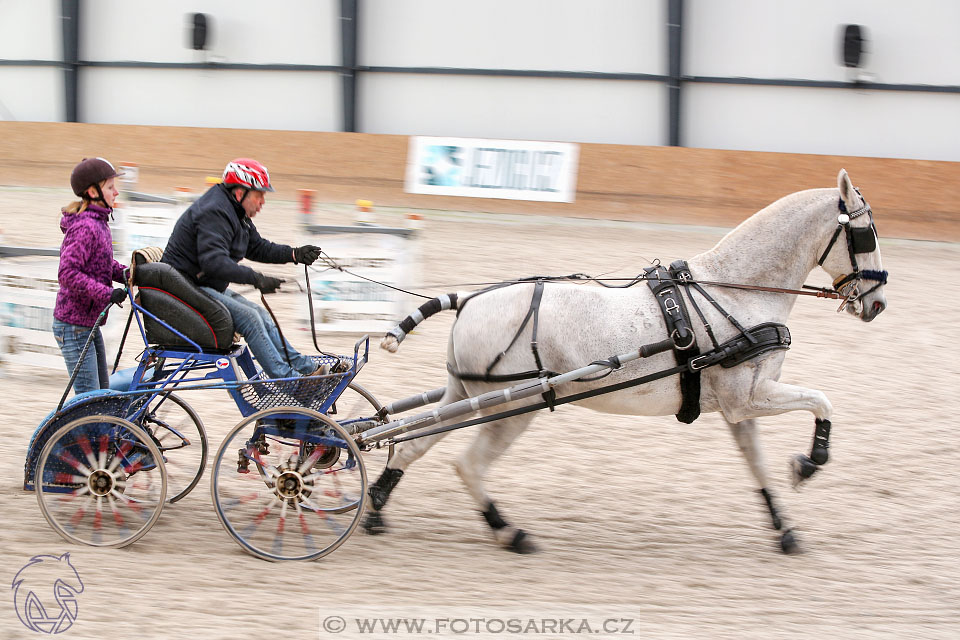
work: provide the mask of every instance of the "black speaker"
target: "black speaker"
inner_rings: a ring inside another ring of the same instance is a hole
[[[194,13],[189,24],[192,24],[192,49],[197,50],[204,50],[207,45],[209,22],[207,15],[203,13]]]
[[[844,66],[851,68],[856,68],[860,66],[863,52],[863,45],[865,40],[863,30],[860,25],[853,24],[849,24],[844,27],[842,45],[842,57]]]

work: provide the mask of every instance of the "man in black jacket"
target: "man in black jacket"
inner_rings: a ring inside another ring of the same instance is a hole
[[[328,367],[318,367],[312,359],[299,353],[283,339],[266,310],[227,288],[229,283],[250,284],[265,294],[276,292],[283,281],[237,263],[244,258],[258,262],[278,264],[287,263],[311,264],[320,256],[320,248],[310,245],[295,248],[271,242],[261,237],[252,221],[265,202],[265,192],[273,190],[266,168],[256,160],[241,158],[229,163],[224,171],[222,183],[213,186],[184,212],[177,222],[164,251],[162,261],[179,270],[209,295],[223,303],[230,312],[237,332],[244,336],[251,351],[261,366],[271,378],[289,378],[301,375],[321,375],[328,372]]]

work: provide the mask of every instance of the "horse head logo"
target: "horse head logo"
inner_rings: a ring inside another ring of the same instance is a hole
[[[76,596],[84,591],[84,586],[76,570],[70,561],[69,552],[60,556],[50,555],[36,555],[15,576],[11,587],[14,592],[16,612],[21,622],[32,631],[48,634],[57,634],[69,629],[77,618],[78,608]]]

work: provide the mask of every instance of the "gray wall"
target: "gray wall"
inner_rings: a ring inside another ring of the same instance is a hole
[[[804,0],[800,2],[757,0],[686,0],[684,70],[689,76],[800,79],[819,81],[849,81],[857,79],[893,84],[960,85],[960,3],[950,0]],[[960,160],[960,93],[947,93],[689,83],[684,86],[684,145],[697,147],[948,160]],[[839,64],[840,24],[864,24],[869,40],[863,67],[852,71]]]
[[[360,132],[411,135],[437,135],[651,145],[669,141],[667,0],[358,0],[356,128]],[[951,160],[960,161],[960,41],[960,4],[952,0],[688,0],[684,1],[680,144],[694,147]],[[336,131],[343,128],[340,0],[289,0],[268,4],[243,0],[168,0],[160,4],[126,0],[81,0],[80,61],[78,120],[103,123]],[[54,121],[65,119],[60,0],[0,0],[0,119]],[[869,39],[864,68],[851,72],[839,63],[840,24],[864,24]],[[197,52],[187,48],[186,15],[205,12],[213,19],[209,51]],[[546,77],[552,72],[601,73],[608,77]],[[230,69],[189,68],[199,62],[242,66]],[[857,80],[875,83],[870,89],[835,86]],[[442,69],[495,70],[491,73],[436,73]],[[536,77],[509,77],[511,70],[545,72]],[[162,68],[122,66],[132,61],[166,66]],[[269,71],[241,65],[275,65]],[[930,84],[943,91],[919,91]]]

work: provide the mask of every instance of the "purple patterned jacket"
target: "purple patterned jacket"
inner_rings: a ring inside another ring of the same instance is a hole
[[[92,327],[101,311],[106,307],[110,299],[113,281],[123,282],[124,265],[113,259],[112,237],[107,222],[111,210],[91,203],[86,210],[75,214],[64,213],[59,224],[65,236],[61,246],[58,276],[59,286],[54,313],[55,318],[67,323],[88,327]]]

